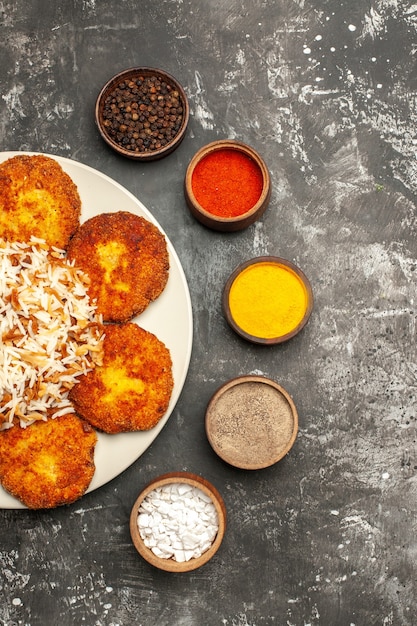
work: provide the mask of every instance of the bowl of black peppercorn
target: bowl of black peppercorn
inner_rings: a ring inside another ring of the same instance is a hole
[[[111,78],[102,88],[96,100],[95,113],[96,124],[104,141],[119,154],[134,160],[147,161],[159,159],[173,152],[184,138],[189,118],[189,106],[186,94],[180,83],[169,73],[160,69],[145,67],[133,67],[120,72]]]

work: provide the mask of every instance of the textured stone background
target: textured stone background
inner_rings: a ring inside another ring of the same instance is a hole
[[[2,149],[39,151],[72,158],[108,174],[137,196],[155,216],[176,248],[189,283],[194,315],[194,346],[189,372],[180,400],[163,431],[148,450],[121,475],[68,508],[45,512],[0,510],[0,625],[38,626],[46,624],[102,626],[415,626],[417,611],[416,287],[417,4],[406,0],[137,0],[67,0],[63,2],[4,0],[0,4],[0,140]],[[129,542],[128,515],[139,490],[156,474],[183,468],[204,475],[222,491],[229,514],[228,532],[217,556],[202,569],[184,576],[166,575],[144,564]],[[101,141],[94,124],[94,103],[101,86],[116,72],[136,64],[160,67],[178,77],[189,97],[191,115],[187,136],[176,152],[161,161],[141,165],[119,158]],[[222,463],[213,453],[204,434],[204,411],[211,394],[229,377],[257,372],[274,378],[290,392],[299,411],[300,429],[294,448],[280,464],[259,472],[241,472]],[[276,254],[297,263],[310,278],[316,299],[311,321],[298,337],[277,348],[252,347],[232,333],[222,316],[220,300],[225,279],[239,262],[260,254]],[[270,206],[260,221],[241,233],[223,235],[205,229],[188,214],[183,197],[183,176],[195,150],[217,138],[237,138],[260,151],[270,170],[273,188]]]

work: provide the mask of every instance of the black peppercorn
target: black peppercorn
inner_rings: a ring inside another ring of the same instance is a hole
[[[151,152],[159,149],[174,139],[181,127],[183,119],[183,108],[179,93],[175,87],[169,84],[157,75],[141,76],[134,79],[122,80],[114,86],[105,99],[102,114],[104,131],[110,139],[122,147],[134,153]]]

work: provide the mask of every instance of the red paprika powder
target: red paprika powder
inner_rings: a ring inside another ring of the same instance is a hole
[[[263,178],[262,173],[256,162],[249,156],[239,151],[227,148],[213,151],[199,161],[192,174],[192,190],[197,201],[207,212],[220,217],[237,217],[247,212],[256,204],[260,197],[263,189]]]

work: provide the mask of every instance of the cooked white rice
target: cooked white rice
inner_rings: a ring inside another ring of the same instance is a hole
[[[20,420],[20,426],[25,427],[37,420],[44,420],[75,411],[67,395],[80,375],[85,374],[101,361],[103,338],[101,320],[96,314],[96,307],[90,300],[87,292],[88,277],[66,260],[65,251],[48,247],[43,239],[32,238],[29,243],[8,243],[0,239],[0,430],[11,427],[14,419]]]

